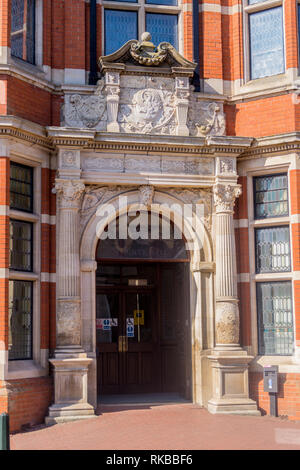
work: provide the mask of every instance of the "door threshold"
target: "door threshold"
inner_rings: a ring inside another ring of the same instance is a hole
[[[98,396],[98,405],[124,405],[128,406],[147,405],[154,405],[177,404],[185,404],[192,403],[191,401],[184,398],[176,393],[142,393],[140,394],[122,394],[102,395]]]

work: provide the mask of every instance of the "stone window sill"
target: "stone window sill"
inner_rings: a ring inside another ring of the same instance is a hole
[[[43,368],[33,360],[22,360],[18,361],[8,361],[8,369],[7,373],[6,380],[12,380],[30,378],[40,377],[48,375],[48,371],[44,368]]]
[[[258,372],[262,373],[265,366],[270,365],[279,365],[279,373],[300,373],[300,360],[297,361],[294,356],[256,356],[256,358],[251,362],[250,367],[250,372]]]

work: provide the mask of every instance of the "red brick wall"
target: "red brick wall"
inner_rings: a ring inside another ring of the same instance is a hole
[[[39,378],[35,378],[18,380],[12,380],[6,383],[9,391],[9,406],[8,406],[10,421],[10,432],[20,431],[24,427],[31,426],[43,423],[46,415],[48,414],[48,408],[53,400],[53,385],[52,378],[48,377],[43,377]]]
[[[291,419],[300,419],[300,374],[294,374],[290,373],[286,374],[280,373],[279,376],[278,410],[278,416],[287,416]],[[269,394],[263,391],[263,378],[262,373],[258,373],[249,372],[249,379],[250,397],[257,401],[258,407],[263,414],[270,414],[269,399]]]

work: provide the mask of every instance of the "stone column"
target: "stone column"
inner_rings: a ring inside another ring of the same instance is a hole
[[[246,353],[240,346],[239,333],[239,311],[237,291],[236,257],[233,218],[233,211],[235,199],[241,194],[240,186],[233,183],[218,183],[214,186],[215,220],[215,241],[216,277],[215,290],[216,294],[215,313],[215,344],[213,355],[208,357],[211,361],[212,373],[213,396],[208,403],[208,410],[213,413],[227,413],[260,415],[255,402],[249,398],[248,373],[248,364],[253,358]]]
[[[242,193],[239,185],[217,184],[214,188],[214,199],[216,211],[216,228],[215,232],[216,244],[216,319],[215,323],[216,333],[216,350],[233,350],[240,349],[239,338],[239,314],[237,290],[236,256],[233,217],[234,200]]]
[[[88,366],[92,361],[81,347],[81,313],[80,280],[79,239],[79,210],[85,186],[81,180],[57,179],[55,186],[58,202],[59,223],[58,228],[58,267],[57,290],[56,346],[55,358],[50,360],[54,368],[55,394],[55,402],[49,409],[49,415],[46,419],[47,424],[93,417],[95,409],[87,403],[87,380]]]

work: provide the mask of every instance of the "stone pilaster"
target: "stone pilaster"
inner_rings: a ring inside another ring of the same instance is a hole
[[[118,72],[107,71],[105,74],[105,91],[107,98],[107,131],[112,132],[119,132],[120,128],[118,122],[119,99],[120,91],[120,76]]]
[[[235,199],[241,194],[240,186],[233,183],[217,183],[214,188],[215,215],[216,219],[215,228],[216,245],[215,249],[216,267],[216,278],[215,333],[215,346],[213,355],[209,356],[211,364],[213,387],[213,396],[208,403],[209,412],[216,413],[250,414],[260,415],[255,402],[249,398],[248,365],[253,358],[246,353],[240,346],[239,331],[239,311],[237,291],[236,257],[233,218],[233,211]]]
[[[57,346],[54,359],[49,360],[54,367],[55,395],[55,402],[49,409],[49,417],[45,418],[48,424],[92,417],[95,409],[87,403],[87,381],[88,367],[92,360],[88,358],[81,346],[81,312],[80,279],[79,238],[79,210],[85,186],[80,179],[75,180],[67,179],[56,179],[55,189],[58,199],[58,213],[59,217],[58,234],[58,264],[56,342]]]
[[[189,134],[189,130],[187,126],[187,122],[189,103],[189,98],[190,94],[189,89],[189,77],[176,77],[175,85],[176,91],[176,108],[177,126],[176,133],[177,135],[188,136]]]

